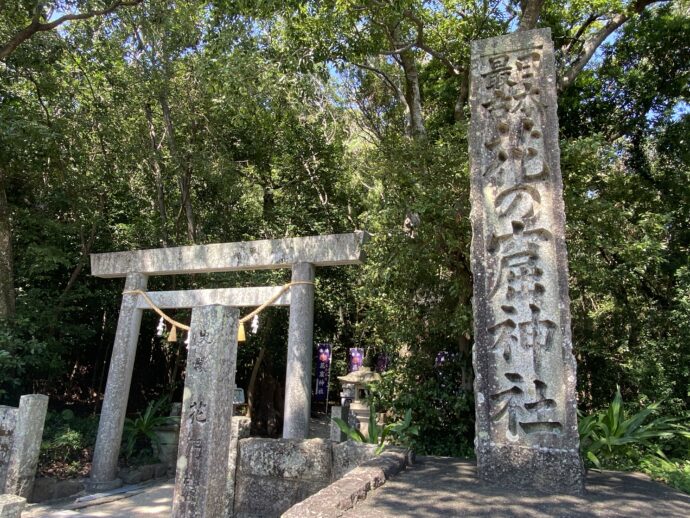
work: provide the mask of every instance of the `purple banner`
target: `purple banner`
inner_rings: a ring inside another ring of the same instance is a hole
[[[382,353],[380,354],[379,354],[376,360],[376,371],[380,373],[384,372],[388,369],[389,361],[390,360],[388,355]]]
[[[323,401],[327,399],[328,395],[329,372],[331,359],[331,344],[327,343],[319,343],[317,347],[318,354],[316,368],[316,382],[315,399],[318,401]]]
[[[362,367],[364,354],[364,348],[350,348],[349,353],[349,363],[348,372],[352,372],[357,371]]]

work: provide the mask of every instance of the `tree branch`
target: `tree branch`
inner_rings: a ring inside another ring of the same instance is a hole
[[[562,48],[563,53],[565,54],[569,53],[572,49],[575,43],[577,43],[588,28],[592,24],[597,21],[600,16],[601,15],[596,12],[591,14],[587,20],[580,26],[575,34],[566,45],[565,44]]]
[[[66,295],[73,288],[85,265],[86,259],[90,254],[97,235],[97,230],[102,218],[105,204],[105,195],[100,195],[99,200],[97,214],[94,218],[89,233],[88,241],[84,241],[82,236],[82,248],[80,256],[74,269],[71,274],[69,279],[59,298],[61,301]]]
[[[108,7],[101,10],[89,10],[82,13],[68,14],[62,16],[51,22],[40,23],[40,12],[38,8],[35,11],[31,23],[19,31],[8,41],[0,46],[0,60],[4,60],[12,54],[20,44],[29,39],[38,32],[42,32],[49,31],[68,21],[81,20],[87,19],[98,16],[103,16],[111,13],[121,7],[135,6],[141,4],[144,0],[116,0]]]
[[[544,0],[523,0],[521,3],[522,14],[517,32],[530,30],[535,28],[540,15]]]
[[[422,50],[431,56],[439,60],[453,75],[458,76],[463,70],[453,64],[447,56],[433,49],[426,44],[424,40],[424,23],[421,19],[409,10],[407,10],[402,14],[415,25],[417,29],[417,36],[415,44],[418,48]]]
[[[378,54],[381,55],[386,55],[391,56],[389,55],[399,54],[408,50],[415,46],[416,42],[413,41],[402,46],[402,47],[387,51],[379,51]]]
[[[393,90],[398,98],[403,97],[401,92],[397,86],[387,74],[381,70],[371,66],[364,64],[348,61],[353,65],[358,68],[370,71],[376,74],[384,80]]]
[[[562,90],[572,84],[577,76],[581,72],[600,46],[610,35],[627,21],[630,17],[625,13],[618,13],[600,30],[586,40],[578,57],[562,75],[559,82],[559,89]]]
[[[648,6],[652,4],[668,0],[637,0],[626,12],[618,13],[611,17],[607,24],[588,38],[585,42],[578,56],[564,72],[560,78],[558,87],[561,91],[571,85],[577,76],[584,68],[591,59],[596,51],[609,36],[635,14],[640,13]]]

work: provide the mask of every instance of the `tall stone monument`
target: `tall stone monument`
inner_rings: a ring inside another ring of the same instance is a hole
[[[479,476],[486,481],[512,486],[532,487],[546,491],[582,492],[583,488],[583,468],[579,453],[576,408],[576,364],[572,353],[564,211],[558,132],[554,52],[549,29],[539,29],[473,42],[471,52],[471,117],[470,138],[472,222],[473,226],[472,261],[474,284],[476,448]]]
[[[189,350],[183,400],[177,465],[172,514],[173,518],[212,518],[224,516],[229,504],[226,489],[228,478],[228,463],[233,405],[232,394],[235,380],[239,310],[228,306],[215,305],[194,308],[192,312]]]

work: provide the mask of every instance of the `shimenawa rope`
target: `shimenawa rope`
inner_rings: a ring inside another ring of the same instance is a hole
[[[306,284],[311,285],[316,284],[312,281],[293,281],[282,286],[280,290],[247,315],[239,320],[238,341],[245,341],[244,323],[250,320],[276,301],[287,291],[293,286]],[[149,306],[162,318],[171,324],[172,328],[168,340],[171,341],[176,341],[177,337],[176,328],[189,331],[190,327],[171,318],[156,305],[144,290],[132,290],[124,291],[122,295],[141,295]]]

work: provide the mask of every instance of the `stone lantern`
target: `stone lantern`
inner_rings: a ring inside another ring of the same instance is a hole
[[[344,392],[347,392],[347,386],[353,387],[351,390],[354,394],[354,398],[349,405],[349,412],[356,422],[357,427],[362,434],[368,436],[368,429],[370,409],[365,400],[368,385],[372,383],[379,382],[382,378],[379,374],[366,367],[362,367],[358,370],[350,373],[345,376],[339,376],[338,378],[343,385]]]

